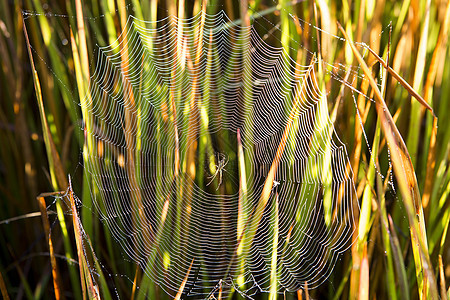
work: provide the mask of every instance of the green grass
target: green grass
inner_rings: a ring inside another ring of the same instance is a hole
[[[288,1],[280,1],[281,11],[273,1],[248,1],[248,11],[246,1],[208,1],[208,14],[224,9],[229,16],[245,24],[262,14],[273,26],[279,23],[280,29],[268,37],[267,42],[282,46],[299,62],[307,66],[311,57],[308,51],[315,51],[318,61],[357,66],[364,77],[348,78],[349,85],[372,98],[373,102],[358,94],[353,97],[349,87],[330,77],[331,67],[323,64],[317,71],[319,88],[328,92],[327,103],[337,134],[347,147],[361,210],[355,210],[356,221],[352,247],[337,264],[330,278],[321,286],[307,292],[312,299],[352,298],[427,299],[449,299],[450,258],[448,230],[450,219],[450,124],[447,115],[450,110],[450,90],[446,85],[450,78],[450,56],[448,44],[450,5],[444,1],[305,1],[294,4]],[[171,0],[141,4],[136,1],[55,1],[1,1],[0,8],[0,197],[0,290],[4,298],[54,298],[59,292],[67,298],[83,299],[99,292],[102,298],[138,298],[166,299],[167,295],[149,280],[135,264],[123,260],[122,251],[103,222],[91,215],[90,175],[78,164],[89,159],[88,153],[99,151],[94,139],[82,137],[81,116],[88,131],[94,126],[85,97],[88,93],[88,80],[95,65],[94,48],[115,43],[130,13],[146,20],[156,20],[171,13],[188,18],[201,10],[201,1],[183,2],[175,6]],[[38,194],[66,190],[69,173],[73,178],[73,188],[84,204],[79,210],[81,223],[87,235],[82,235],[77,219],[72,218],[70,199],[44,194],[49,215],[30,214],[41,210]],[[252,239],[254,232],[245,230],[244,219],[256,225],[268,202],[273,201],[270,217],[274,224],[278,224],[278,201],[263,193],[254,212],[240,211],[238,217],[243,240]],[[315,29],[314,25],[334,35],[343,36],[336,23],[341,23],[349,40],[365,43],[393,68],[395,74],[383,67],[376,57],[359,44],[354,49],[330,35]],[[237,167],[240,187],[248,186],[249,160],[239,149],[241,140],[238,136]],[[214,49],[206,49],[208,53],[207,75],[215,71],[217,55]],[[145,133],[146,125],[138,122],[138,136],[127,136],[137,144]],[[203,183],[203,165],[187,174]],[[198,143],[201,153],[211,153],[211,140]],[[192,153],[181,153],[172,160],[193,162]],[[211,106],[209,90],[205,90],[200,107]],[[137,193],[132,196],[137,209],[142,206],[141,195]],[[194,122],[192,108],[186,118],[185,127]],[[104,273],[99,278],[92,274],[88,264]],[[278,270],[276,264],[272,263],[271,280],[275,280]],[[224,136],[224,145],[235,143],[234,137]],[[270,292],[256,297],[273,299],[278,296]],[[203,86],[208,86],[211,79],[209,75],[201,78]],[[134,224],[146,221],[139,213],[133,220]],[[180,101],[181,91],[174,91],[173,102]],[[135,173],[141,174],[139,161],[134,161]],[[306,21],[301,24],[295,22],[289,13]],[[243,263],[242,249],[237,249],[237,259]],[[245,192],[241,191],[239,201],[247,201]],[[393,175],[394,191],[389,183],[390,171]],[[293,145],[279,144],[280,152]],[[191,141],[182,136],[179,142],[183,145]],[[281,254],[272,250],[272,262]],[[256,28],[264,36],[268,28]],[[28,32],[29,45],[24,34],[24,24]],[[364,54],[363,62],[357,59],[357,53]],[[285,297],[296,299],[298,294],[291,293]],[[244,90],[246,97],[251,97],[251,90]],[[411,85],[399,83],[398,76]],[[22,20],[22,10],[30,13]],[[158,190],[162,190],[163,182],[157,182]],[[205,132],[209,129],[200,125],[199,130]],[[194,271],[189,268],[181,278]],[[362,122],[369,146],[361,129]],[[47,11],[58,15],[46,17]],[[277,225],[271,234],[277,236]],[[379,173],[387,178],[382,183]],[[87,157],[80,157],[83,148]],[[158,140],[166,138],[159,132]],[[438,119],[426,107],[427,103]],[[189,186],[183,193],[190,194]],[[392,21],[391,35],[388,25]]]

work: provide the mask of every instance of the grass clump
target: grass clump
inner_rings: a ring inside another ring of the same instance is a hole
[[[89,188],[93,176],[78,164],[89,164],[89,153],[99,153],[103,148],[78,128],[94,133],[96,124],[89,108],[89,79],[96,64],[96,46],[119,45],[127,35],[121,35],[130,13],[140,19],[155,21],[170,15],[188,19],[204,9],[211,15],[223,9],[229,17],[244,24],[252,23],[267,43],[282,47],[298,62],[308,66],[314,52],[317,65],[318,88],[327,92],[328,111],[340,138],[347,147],[358,199],[354,204],[355,225],[351,248],[336,265],[329,279],[319,287],[286,294],[286,298],[338,298],[445,299],[449,297],[450,259],[448,229],[450,220],[449,127],[449,89],[444,85],[450,78],[448,36],[450,5],[448,1],[339,1],[335,2],[313,1],[226,1],[194,2],[153,1],[142,3],[135,1],[60,1],[49,4],[38,0],[18,1],[2,2],[0,12],[0,88],[3,100],[0,105],[0,193],[1,197],[0,222],[0,290],[4,298],[105,298],[164,299],[168,297],[134,262],[123,260],[122,251],[104,222],[92,216],[94,191]],[[241,187],[249,185],[247,178],[249,167],[238,137],[222,136],[223,148],[235,148],[236,184]],[[200,178],[209,166],[201,164],[185,173],[199,182],[205,182],[212,193],[221,193],[219,179],[230,175],[215,169],[216,179]],[[266,206],[262,203],[254,215],[244,210],[238,212],[240,226],[237,230],[244,240],[251,239],[255,230],[246,230],[244,220],[248,218],[257,225]],[[277,248],[272,240],[267,244],[271,251],[271,281],[277,282]],[[196,272],[194,260],[184,271],[176,298],[182,297],[187,278]],[[207,74],[214,73],[217,58],[213,49],[206,50],[210,59],[206,64]],[[196,109],[193,105],[186,113],[186,129],[194,128]],[[70,192],[64,199],[57,193],[70,187],[67,174],[72,174],[75,192],[81,201]],[[182,161],[193,162],[192,153],[186,152],[172,158],[182,171]],[[279,204],[276,200],[269,211],[273,224],[278,224]],[[195,145],[206,154],[216,141],[209,140]],[[136,193],[133,197],[137,212],[145,210],[141,195]],[[256,297],[273,299],[279,297],[275,288]],[[124,123],[124,132],[132,126],[145,130],[145,123]],[[205,89],[203,106],[212,106],[210,91]],[[199,84],[211,86],[212,76],[206,75]],[[243,267],[242,249],[237,249],[237,262]],[[145,215],[135,215],[133,223],[145,222]],[[121,66],[125,71],[134,67],[125,59]],[[135,185],[145,170],[126,170],[137,174]],[[221,298],[222,288],[220,284],[212,296]],[[180,145],[193,143],[187,137],[180,137]],[[177,90],[173,92],[175,102],[185,91]],[[140,135],[124,137],[139,144]],[[197,53],[190,53],[194,71]],[[243,204],[248,200],[244,193],[239,197]],[[290,144],[279,144],[281,153]],[[164,183],[159,181],[156,188],[162,191]],[[263,194],[261,203],[272,201]],[[166,216],[167,212],[162,208],[157,215]],[[124,119],[131,118],[131,112],[124,112]],[[251,91],[244,90],[245,97],[251,97]],[[235,293],[229,297],[239,298],[241,294]],[[346,37],[346,44],[336,37]],[[273,235],[278,237],[276,225]],[[192,193],[187,186],[185,193]]]

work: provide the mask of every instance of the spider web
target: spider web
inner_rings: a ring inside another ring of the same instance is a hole
[[[184,285],[183,297],[212,299],[234,291],[245,297],[275,290],[280,293],[315,288],[328,279],[341,255],[350,247],[355,222],[353,211],[359,209],[351,168],[345,147],[336,134],[328,113],[327,98],[322,76],[315,75],[319,69],[332,79],[348,87],[346,72],[361,80],[357,67],[326,62],[294,40],[306,55],[302,62],[286,53],[296,53],[297,49],[272,46],[265,38],[281,42],[279,27],[255,11],[252,26],[246,27],[229,19],[224,11],[212,15],[200,13],[189,19],[168,17],[155,22],[147,22],[130,16],[119,39],[109,46],[98,48],[94,71],[89,84],[89,92],[82,106],[85,145],[83,149],[83,169],[90,175],[89,186],[94,207],[86,207],[104,223],[130,260],[139,265],[148,278],[173,298]],[[340,42],[344,40],[291,15],[292,19]],[[370,147],[358,108],[356,112],[369,153]],[[85,252],[89,252],[89,238],[85,235]],[[24,12],[26,17],[41,15],[33,12]],[[350,88],[352,93],[361,93],[355,88]],[[79,206],[85,204],[75,196]],[[384,177],[376,167],[377,176]]]
[[[316,287],[328,278],[338,258],[350,245],[354,220],[352,203],[356,202],[356,194],[346,150],[336,135],[328,114],[326,95],[320,87],[316,77],[317,59],[311,54],[308,65],[300,65],[281,48],[270,46],[259,35],[254,27],[246,27],[229,20],[223,11],[215,15],[199,14],[189,19],[166,18],[156,22],[145,22],[130,16],[126,28],[114,47],[100,47],[95,72],[91,78],[84,127],[85,137],[84,168],[90,175],[95,209],[128,256],[140,266],[147,276],[169,294],[175,296],[184,283],[184,294],[199,297],[212,297],[220,290],[226,293],[233,289],[245,295],[273,289],[283,292]]]

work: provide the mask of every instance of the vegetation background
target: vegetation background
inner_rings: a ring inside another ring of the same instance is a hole
[[[355,178],[360,206],[354,244],[338,264],[329,280],[319,288],[278,296],[293,299],[337,299],[341,298],[364,299],[449,299],[450,241],[448,234],[450,216],[449,127],[450,97],[450,56],[448,44],[450,13],[450,2],[443,0],[424,0],[394,1],[390,0],[294,1],[280,0],[279,4],[269,0],[255,0],[242,3],[234,0],[208,1],[208,13],[223,9],[234,20],[259,12],[280,27],[280,32],[301,43],[319,54],[328,62],[357,65],[365,78],[353,81],[353,87],[370,96],[375,102],[359,96],[354,102],[348,90],[341,83],[322,74],[327,89],[329,109],[339,136],[346,143]],[[0,235],[0,291],[5,299],[76,298],[94,297],[97,290],[102,298],[138,298],[148,294],[153,300],[168,297],[149,283],[132,262],[125,261],[104,224],[90,216],[88,210],[79,209],[80,218],[88,236],[80,236],[80,225],[64,202],[51,193],[67,190],[67,174],[73,174],[76,194],[85,202],[89,192],[83,181],[83,169],[79,167],[84,139],[80,130],[82,113],[77,103],[86,93],[87,79],[96,61],[92,54],[96,44],[107,45],[116,39],[130,13],[144,20],[154,20],[170,15],[189,17],[201,9],[200,1],[163,1],[109,0],[80,1],[4,0],[0,2]],[[335,41],[332,36],[293,22],[287,11],[331,34],[344,36],[336,24],[337,20],[352,40],[365,43],[395,70],[391,72],[363,47],[351,48]],[[96,275],[98,287],[93,283],[87,261],[103,264],[97,269],[114,276]],[[395,193],[375,175],[393,173]],[[85,256],[77,250],[89,237],[93,246]],[[356,59],[356,52],[365,53],[365,63]],[[28,47],[24,32],[25,24],[32,49]],[[360,117],[367,137],[367,144],[360,125]],[[274,293],[255,296],[276,298]],[[382,88],[380,93],[374,87],[375,80]],[[397,74],[411,85],[400,83]],[[374,169],[371,159],[377,162],[378,168]],[[427,108],[429,104],[437,118]],[[137,291],[131,281],[141,288]]]

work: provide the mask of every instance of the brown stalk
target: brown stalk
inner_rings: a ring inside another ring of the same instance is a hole
[[[298,97],[296,97],[284,131],[275,156],[265,181],[262,192],[256,207],[254,207],[249,217],[246,221],[242,232],[249,230],[249,238],[253,239],[264,211],[269,199],[273,186],[277,169],[286,145],[288,136],[293,124],[294,117],[299,107],[302,95],[307,84],[307,80],[311,74],[314,65],[316,61],[316,57],[314,56],[311,61],[307,74],[305,75],[305,79],[298,93]],[[231,269],[232,263],[237,258],[237,252],[244,239],[244,233],[238,239],[238,240],[226,273],[227,275]]]
[[[177,112],[176,108],[174,91],[172,87],[174,85],[171,85],[169,94],[173,118],[174,130],[175,147],[174,154],[174,178],[178,177],[178,176],[180,169],[180,157],[179,138],[178,129]],[[172,78],[175,77],[172,71]]]
[[[365,95],[367,92],[369,87],[369,83],[367,79],[363,78],[361,85],[361,94],[358,94],[357,101],[357,105],[356,109],[358,110],[361,117],[362,125],[359,122],[359,118],[355,118],[355,131],[354,138],[355,142],[352,153],[353,153],[352,158],[352,169],[354,173],[354,177],[353,179],[356,183],[359,166],[359,162],[361,153],[362,145],[362,126],[365,122],[364,116],[366,115],[364,113],[366,104],[365,99]]]
[[[82,286],[83,299],[87,299],[87,294],[89,298],[99,299],[100,298],[93,280],[92,274],[87,263],[86,257],[84,251],[82,232],[80,223],[71,185],[70,178],[69,179],[69,198],[72,212],[74,229],[75,238],[76,242],[79,266],[81,282]]]
[[[364,27],[364,23],[366,12],[366,1],[361,1],[360,3],[360,7],[358,17],[356,29],[355,39],[358,40],[362,40],[363,31]]]
[[[250,15],[248,11],[249,6],[248,1],[249,0],[241,0],[240,3],[240,11],[242,23],[244,27],[249,27],[251,24],[250,19]]]
[[[438,67],[438,58],[443,56],[445,54],[448,37],[448,32],[450,21],[450,2],[448,0],[444,20],[442,25],[431,61],[424,89],[424,98],[430,101],[432,87],[435,80]],[[434,116],[432,128],[429,149],[427,159],[427,165],[424,190],[422,198],[422,203],[426,211],[427,209],[431,194],[433,184],[434,174],[436,163],[435,164],[436,147],[437,125],[437,118]]]
[[[436,156],[436,141],[438,125],[438,118],[433,116],[433,122],[432,126],[428,152],[427,161],[426,174],[425,181],[424,190],[422,198],[422,204],[426,212],[428,212],[428,206],[434,181],[433,182],[434,177],[434,173],[436,165],[435,154]]]
[[[186,171],[192,180],[195,180],[196,172],[195,158],[197,146],[196,140],[198,135],[198,118],[199,114],[198,107],[198,101],[197,97],[199,88],[200,75],[198,72],[202,50],[203,36],[203,32],[206,13],[206,5],[202,5],[202,13],[196,48],[196,54],[193,62],[188,51],[186,51],[188,69],[189,69],[193,79],[189,106],[188,135],[188,139],[187,143],[189,148],[188,148],[186,156],[186,165],[187,169]]]
[[[364,243],[363,248],[360,269],[361,267],[360,273],[359,288],[358,299],[369,299],[369,264],[367,252],[367,243]]]
[[[130,298],[132,300],[134,300],[136,297],[137,289],[138,285],[138,281],[141,276],[141,267],[138,265],[136,265],[136,269],[135,276],[133,282],[132,292]]]
[[[369,81],[364,77],[361,83],[361,91],[356,100],[356,109],[359,117],[355,117],[354,132],[354,143],[351,160],[351,166],[353,174],[353,181],[356,183],[359,170],[360,160],[362,145],[362,137],[363,127],[366,121],[364,112],[366,108],[366,99],[365,95],[369,88]],[[358,295],[357,291],[360,287],[361,268],[360,267],[362,260],[360,256],[359,244],[357,242],[359,234],[359,222],[355,222],[355,228],[352,240],[353,244],[351,249],[354,268],[352,268],[350,276],[350,285],[351,295]],[[359,212],[358,205],[356,202],[354,206],[354,215],[356,220],[359,220]],[[344,80],[344,85],[350,85],[346,84],[346,80]]]
[[[239,162],[239,196],[238,207],[237,230],[237,237],[238,241],[241,239],[244,232],[243,228],[244,220],[244,209],[243,211],[244,206],[243,202],[245,193],[247,193],[247,188],[245,164],[244,155],[241,139],[240,131],[238,128],[237,133],[238,156]]]
[[[444,18],[438,37],[432,57],[425,84],[424,91],[424,96],[425,100],[429,99],[432,87],[436,78],[437,72],[439,65],[439,59],[442,58],[446,51],[446,46],[448,39],[448,34],[450,23],[450,1],[448,1],[447,4]]]
[[[350,75],[350,71],[349,69],[344,77],[341,85],[339,94],[335,101],[337,101],[330,115],[330,121],[334,124],[336,120],[339,103],[344,94],[345,87],[347,86],[347,81]],[[339,212],[338,208],[340,205],[345,192],[345,184],[343,183],[339,186],[338,193],[337,204],[333,212],[333,220],[336,220]],[[358,204],[356,203],[357,199],[354,199],[352,204],[353,218],[358,220],[359,216]],[[352,171],[351,166],[349,161],[346,166],[344,178],[351,178],[351,173]],[[357,239],[359,229],[357,224],[355,221],[355,229],[353,232],[352,243]],[[368,114],[363,114],[362,119],[364,124]],[[354,242],[351,249],[356,250],[357,247]],[[333,131],[331,131],[327,139],[331,139]],[[351,252],[353,258],[359,254]],[[353,181],[356,182],[356,177],[353,173]],[[370,101],[366,108],[370,107]],[[361,144],[361,137],[359,142]],[[358,127],[361,129],[361,126]]]
[[[10,218],[0,221],[0,225],[5,224],[7,224],[18,220],[31,218],[36,217],[37,217],[41,216],[41,212],[31,212],[33,213],[29,213],[22,215]]]
[[[170,0],[166,0],[166,5],[169,17],[170,16],[176,16],[177,14],[177,1]]]
[[[335,100],[335,104],[332,111],[330,118],[333,124],[334,124],[336,120],[337,114],[339,107],[339,105],[344,95],[346,85],[343,82],[340,87],[339,93]],[[343,80],[346,82],[346,80],[347,82],[350,75],[350,70],[351,72],[350,68],[346,73]],[[297,59],[297,63],[300,63],[299,59],[298,61]]]
[[[222,284],[220,284],[219,289],[218,300],[222,300]]]
[[[85,32],[84,21],[82,6],[81,0],[76,0],[75,3],[76,7],[76,11],[77,29],[79,39],[80,47],[80,54],[81,66],[83,73],[85,76],[84,80],[87,82],[89,79],[89,64],[88,59],[87,46],[85,36],[86,36]]]
[[[358,96],[356,102],[356,107],[359,117],[355,118],[354,141],[355,141],[352,152],[353,154],[350,161],[353,174],[353,180],[356,184],[358,174],[362,145],[362,135],[363,127],[365,123],[367,114],[364,113],[366,107],[371,105],[366,105],[365,96],[369,87],[368,79],[364,78],[361,84],[361,92]],[[351,250],[354,269],[353,267],[350,274],[350,295],[357,295],[361,285],[360,281],[361,275],[361,270],[360,266],[362,261],[359,248],[359,244],[357,242],[359,234],[359,222],[355,222],[355,229],[352,238],[352,246]],[[356,220],[359,220],[359,213],[358,204],[356,203],[357,199],[355,200],[353,213]],[[344,86],[350,86],[344,78]],[[361,186],[361,195],[364,188],[365,184]],[[367,181],[365,177],[362,181],[363,182]],[[350,167],[348,164],[347,169]]]
[[[9,74],[13,73],[13,68],[11,62],[11,60],[7,59],[3,59],[2,62],[1,67],[4,74]],[[3,58],[9,57],[8,48],[8,47],[2,36],[0,36],[0,56],[1,54]],[[15,86],[14,77],[12,76],[8,76],[8,77],[4,79],[8,82],[7,83],[10,87],[14,87]]]
[[[187,132],[187,143],[188,147],[186,151],[186,172],[191,180],[186,186],[186,190],[183,193],[186,200],[187,212],[185,227],[189,228],[190,224],[191,204],[194,186],[193,185],[196,175],[196,157],[198,142],[199,126],[199,109],[198,104],[200,100],[196,97],[201,97],[199,90],[200,81],[199,66],[201,57],[203,42],[203,32],[206,14],[206,1],[202,7],[202,13],[198,35],[197,43],[193,45],[197,49],[193,60],[187,47],[187,40],[184,39],[183,51],[181,53],[182,57],[178,56],[181,61],[182,68],[186,61],[188,70],[192,79],[191,96],[189,100],[189,112]],[[181,41],[184,36],[182,33],[181,18],[179,18],[179,32],[177,32],[177,38]],[[182,35],[180,38],[180,30]]]
[[[190,272],[191,269],[194,261],[194,259],[192,259],[191,263],[188,269],[184,279],[181,284],[177,293],[174,299],[175,300],[180,300],[185,286],[189,276]]]
[[[305,298],[306,300],[310,300],[309,292],[308,289],[308,285],[306,281],[305,283],[304,290],[305,294]]]
[[[177,57],[181,58],[182,62],[184,61],[184,55],[182,55],[184,48],[183,50],[183,46],[184,40],[183,42],[184,33],[183,35],[184,30],[183,26],[184,26],[183,22],[184,18],[185,8],[185,2],[184,0],[180,0],[178,6],[178,11],[177,38],[177,47],[176,45],[177,53]],[[184,68],[184,63],[182,63],[180,68]]]
[[[13,85],[9,85],[12,87],[15,86],[14,112],[16,116],[15,122],[15,126],[17,129],[17,136],[20,141],[25,167],[26,184],[30,195],[34,196],[38,194],[38,190],[36,176],[36,169],[34,156],[30,138],[28,134],[29,130],[26,120],[25,107],[23,99],[23,71],[21,62],[23,51],[23,41],[21,35],[17,35],[17,46],[13,55],[14,63],[16,67],[16,72],[14,72],[14,76],[7,76],[11,77]],[[22,31],[24,25],[21,12],[16,6],[17,22],[17,30]],[[1,45],[4,39],[0,39],[0,47]],[[3,50],[1,55],[5,55]],[[8,72],[7,74],[12,74]]]
[[[127,13],[125,9],[126,5],[124,0],[120,0],[119,6],[120,20],[122,29],[122,33],[119,37],[120,41],[121,53],[122,82],[124,86],[124,99],[125,103],[124,107],[125,127],[124,131],[127,151],[127,156],[126,171],[127,169],[129,183],[131,187],[131,197],[133,200],[132,204],[135,212],[138,212],[139,220],[135,214],[133,214],[133,225],[141,230],[146,244],[150,245],[154,236],[154,232],[152,227],[146,216],[141,194],[137,180],[134,146],[136,143],[136,135],[132,133],[136,127],[136,121],[135,112],[136,108],[135,97],[131,85],[128,81],[129,71],[129,65],[128,38],[126,21]]]
[[[399,75],[396,71],[386,64],[386,62],[380,57],[369,47],[365,47],[382,65],[385,69],[387,69],[392,76],[415,98],[427,109],[435,116],[435,114],[433,108],[425,101],[423,97],[418,94],[410,84]],[[352,44],[353,45],[352,50],[354,47],[354,45]],[[347,41],[349,41],[348,38]],[[355,49],[357,52],[356,48]]]
[[[316,2],[313,2],[313,8],[315,21],[316,27],[315,25],[316,33],[317,43],[318,55],[319,59],[322,59],[322,50],[320,40],[320,36],[318,28],[320,27],[320,24],[318,22],[318,16]]]
[[[299,95],[294,98],[294,102],[288,120],[279,144],[276,153],[269,171],[267,175],[261,195],[257,205],[252,216],[252,219],[255,223],[255,231],[258,225],[271,194],[278,166],[283,154],[286,145],[288,140],[289,133],[293,125],[295,119],[295,115],[298,111],[303,92],[307,84],[307,80],[311,75],[316,58],[314,56],[309,67],[303,83],[298,94]]]
[[[49,163],[50,171],[52,175],[52,184],[55,189],[60,188],[65,189],[68,185],[60,158],[53,140],[46,117],[39,78],[34,63],[27,31],[24,21],[22,19],[23,28],[28,49],[28,54],[30,59],[36,96],[38,104],[45,144]],[[52,274],[56,299],[64,299],[61,277],[57,265],[52,241],[50,233],[50,229],[45,202],[43,193],[38,198],[44,229],[49,247],[52,270]]]
[[[85,277],[87,276],[84,272],[84,259],[83,246],[81,238],[81,234],[78,222],[77,210],[76,209],[74,200],[72,192],[69,189],[69,195],[71,206],[73,218],[74,230],[75,237],[77,249],[78,258],[80,275],[83,298],[84,299],[86,299],[86,284]]]
[[[46,203],[44,198],[41,194],[37,198],[41,214],[45,235],[49,248],[51,266],[52,268],[52,273],[55,296],[56,299],[65,299],[63,294],[63,290],[61,278],[58,266],[56,261],[51,234],[50,225],[48,218]]]
[[[327,1],[317,0],[313,2],[314,8],[314,12],[316,21],[316,30],[318,30],[317,28],[321,28],[328,32],[334,33],[336,30],[331,20],[332,16],[329,9]],[[332,52],[330,50],[332,46],[331,39],[331,34],[322,34],[320,37],[321,41],[319,44],[320,58],[326,61],[330,61]],[[320,12],[320,27],[318,21],[316,3],[319,8]],[[319,40],[319,35],[317,35],[317,39]]]
[[[369,69],[353,43],[349,38],[342,26],[338,22],[338,27],[342,32],[348,44],[349,44],[363,71],[368,78],[375,95],[377,116],[380,118],[382,128],[391,154],[394,169],[409,219],[411,235],[411,240],[416,263],[419,285],[423,275],[423,286],[430,285],[430,296],[434,299],[438,299],[434,276],[428,251],[422,204],[420,200],[420,195],[414,169],[406,146],[396,126],[380,92],[377,85],[374,80]]]
[[[305,295],[305,299],[308,300],[310,299],[309,295],[307,282],[305,282],[305,284],[304,289],[299,289],[297,292],[297,299],[299,300],[303,300],[303,294]]]
[[[31,46],[29,40],[27,30],[25,24],[23,24],[24,33],[26,42],[28,47],[28,52],[33,76],[33,80],[41,119],[42,125],[43,134],[51,171],[53,171],[55,176],[57,186],[61,189],[65,189],[68,185],[60,158],[53,140],[48,124],[45,112],[44,107],[42,96],[41,88],[38,76],[35,66],[31,50]]]
[[[0,271],[0,290],[4,300],[8,300],[10,299],[7,291],[5,282],[4,281],[2,273]]]
[[[441,298],[443,300],[447,300],[446,286],[445,281],[445,273],[444,273],[442,257],[439,253],[439,274],[440,280]]]

